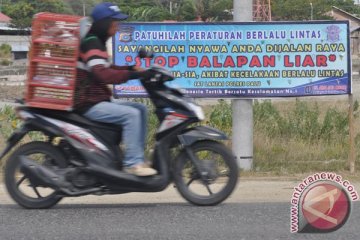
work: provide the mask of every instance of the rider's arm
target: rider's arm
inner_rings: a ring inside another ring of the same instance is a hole
[[[115,70],[125,70],[132,71],[133,70],[133,66],[122,66],[112,65],[109,67]]]
[[[110,67],[117,70],[122,70],[137,71],[142,72],[140,71],[144,71],[147,69],[144,69],[135,65],[127,66],[123,66],[111,65]]]
[[[131,79],[137,79],[139,75],[134,72],[127,70],[119,70],[108,67],[104,64],[98,63],[100,64],[95,65],[91,67],[91,71],[94,77],[94,79],[103,82],[107,84],[120,84],[125,82]]]
[[[81,52],[80,57],[92,74],[95,81],[99,81],[108,84],[120,84],[125,82],[130,79],[134,79],[139,78],[139,74],[137,72],[131,71],[125,68],[125,69],[112,68],[108,60],[108,55],[105,46],[96,38],[94,38],[81,45]]]

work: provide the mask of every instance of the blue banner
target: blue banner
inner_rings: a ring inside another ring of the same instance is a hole
[[[322,21],[320,22],[282,22],[260,23],[133,23],[121,24],[119,31],[113,38],[113,57],[115,65],[133,65],[148,67],[152,64],[157,64],[168,68],[177,79],[168,83],[171,87],[182,88],[190,96],[203,98],[227,98],[303,96],[349,94],[351,90],[351,75],[349,37],[349,23],[345,21]],[[139,81],[133,80],[123,84],[114,86],[114,95],[124,97],[135,97],[147,96]],[[156,53],[154,59],[139,59],[136,54],[141,46]]]

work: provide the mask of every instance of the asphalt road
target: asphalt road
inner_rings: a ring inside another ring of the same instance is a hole
[[[24,210],[15,205],[0,205],[0,236],[1,240],[14,239],[88,239],[187,239],[220,239],[235,240],[298,239],[342,239],[346,240],[359,239],[359,224],[360,216],[359,211],[353,211],[352,216],[344,226],[336,232],[325,234],[293,234],[289,232],[289,203],[227,203],[214,207],[196,207],[185,203],[135,204],[115,204],[105,205],[101,204],[81,205],[59,205],[55,208],[48,210]],[[360,204],[355,204],[356,209],[360,209]]]
[[[27,210],[20,207],[11,200],[4,187],[0,183],[0,240],[10,240],[30,239],[43,240],[62,239],[66,240],[119,239],[130,239],[159,240],[163,239],[206,240],[272,240],[281,239],[285,240],[294,239],[304,240],[308,239],[345,240],[360,239],[359,225],[360,221],[360,202],[353,202],[351,215],[346,224],[336,232],[325,234],[290,234],[290,199],[298,180],[274,181],[267,179],[259,180],[241,179],[234,193],[222,204],[212,207],[198,207],[190,204],[180,197],[175,188],[171,186],[161,193],[133,193],[121,195],[99,196],[88,196],[77,198],[66,198],[53,208],[46,210]],[[355,189],[360,189],[360,182],[354,182]]]

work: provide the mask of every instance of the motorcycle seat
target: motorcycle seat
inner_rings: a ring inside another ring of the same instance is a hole
[[[32,112],[33,113],[39,114],[48,117],[57,119],[76,124],[79,124],[83,126],[87,126],[89,128],[103,129],[106,130],[117,131],[121,130],[121,126],[115,124],[98,122],[97,121],[93,121],[75,112],[71,112],[55,110],[38,108],[22,106],[17,109],[27,110]]]

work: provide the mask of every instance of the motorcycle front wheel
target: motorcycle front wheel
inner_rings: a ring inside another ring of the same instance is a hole
[[[231,151],[223,144],[215,141],[207,140],[196,142],[190,146],[190,148],[200,169],[196,168],[188,153],[185,150],[181,152],[175,163],[174,174],[174,178],[175,184],[180,194],[188,201],[196,205],[205,206],[216,205],[228,198],[228,197],[233,191],[237,183],[239,170],[235,159]]]
[[[25,156],[29,159],[50,168],[64,168],[67,166],[65,157],[62,152],[50,143],[46,142],[31,142],[21,146],[17,149],[14,152],[9,158],[5,166],[5,184],[8,192],[15,202],[25,208],[34,209],[38,209],[49,208],[58,203],[62,199],[54,189],[44,186],[34,186],[26,175],[21,170],[20,156]]]

